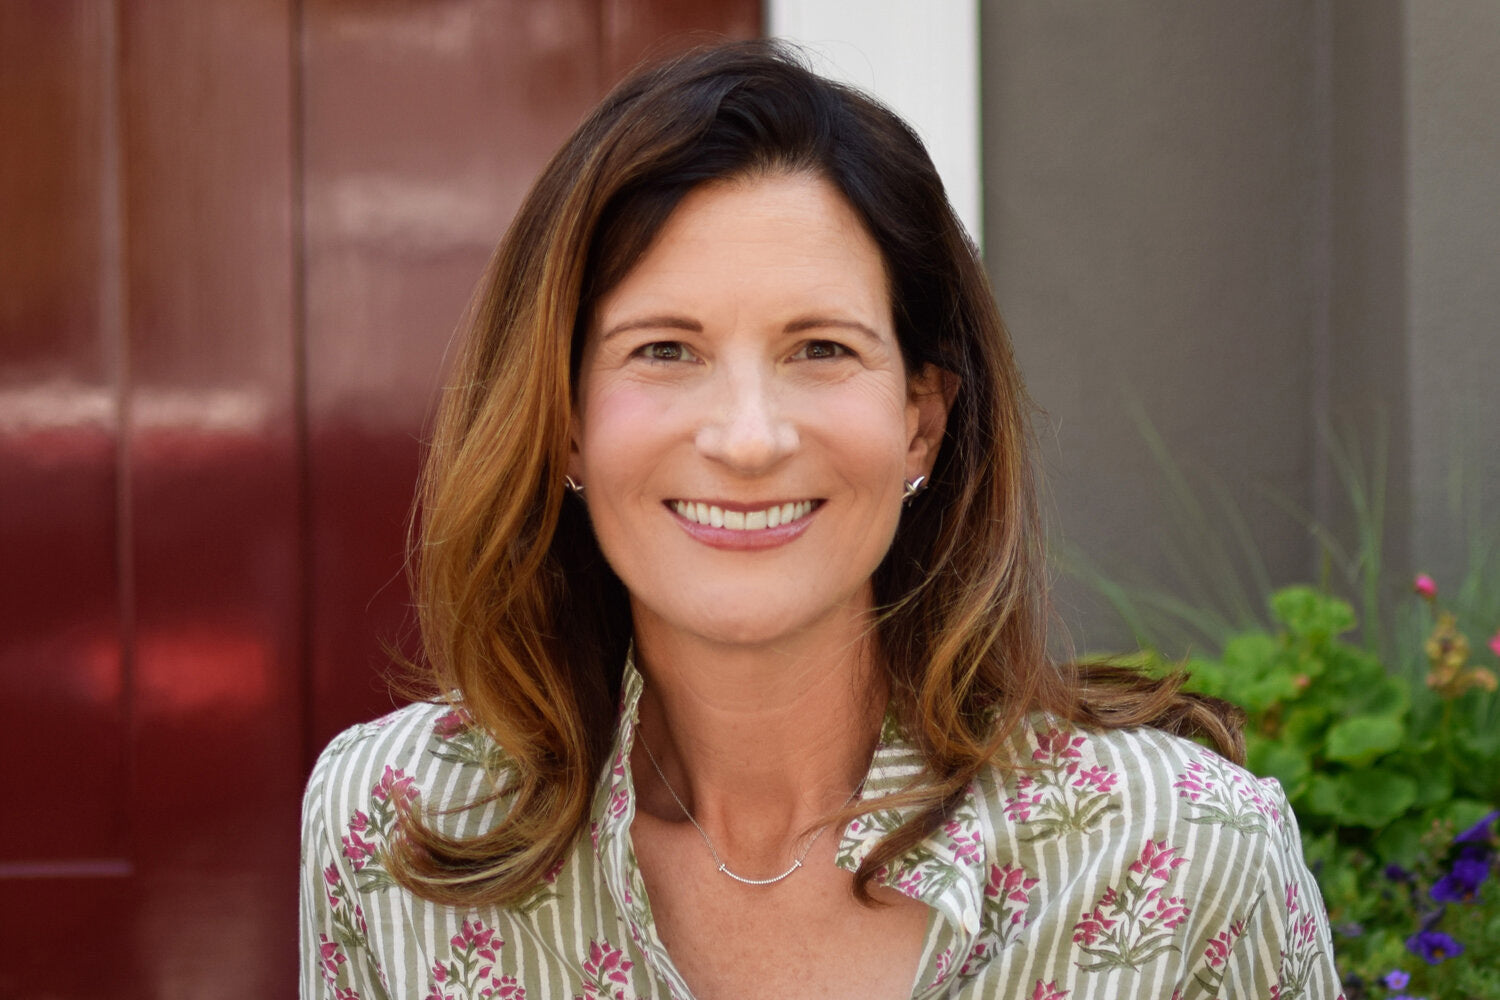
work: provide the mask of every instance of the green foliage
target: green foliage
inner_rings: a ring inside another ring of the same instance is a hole
[[[1496,698],[1478,682],[1465,691],[1432,680],[1449,676],[1429,642],[1430,673],[1415,684],[1416,671],[1392,671],[1375,652],[1347,637],[1358,624],[1350,604],[1309,586],[1293,586],[1278,591],[1270,598],[1270,627],[1252,626],[1227,637],[1218,656],[1192,658],[1182,665],[1148,652],[1148,660],[1163,672],[1185,666],[1192,689],[1233,702],[1246,710],[1249,769],[1280,779],[1301,822],[1307,858],[1318,875],[1334,927],[1340,967],[1353,976],[1350,998],[1396,996],[1403,991],[1379,985],[1381,978],[1397,968],[1411,975],[1409,995],[1441,1000],[1500,996],[1500,900],[1494,876],[1483,883],[1474,901],[1440,903],[1430,892],[1459,854],[1452,838],[1500,804],[1500,734],[1486,724]],[[1416,932],[1436,929],[1449,933],[1466,948],[1464,955],[1429,966],[1405,944]],[[1458,664],[1480,679],[1492,670]],[[1440,649],[1452,659],[1452,642]],[[1441,635],[1441,618],[1431,636]],[[1487,857],[1494,868],[1493,844]]]

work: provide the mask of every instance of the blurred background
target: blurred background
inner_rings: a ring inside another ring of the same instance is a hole
[[[1474,524],[1492,524],[1500,466],[1500,224],[1500,6],[1481,0],[1278,0],[1253,5],[1144,0],[1088,5],[1013,0],[852,3],[737,0],[2,0],[0,19],[0,757],[9,767],[0,819],[0,998],[277,998],[295,995],[297,822],[302,784],[317,750],[340,728],[391,709],[389,648],[413,649],[402,549],[421,440],[452,333],[485,260],[538,168],[590,107],[637,61],[711,38],[783,34],[808,42],[823,69],[875,89],[924,132],[985,257],[1039,407],[1063,617],[1079,649],[1127,649],[1137,638],[1100,594],[1104,579],[1202,598],[1182,498],[1207,495],[1201,520],[1231,540],[1214,574],[1245,572],[1265,585],[1327,576],[1326,538],[1361,526],[1349,479],[1379,479],[1385,502],[1378,529],[1390,576],[1461,574]]]

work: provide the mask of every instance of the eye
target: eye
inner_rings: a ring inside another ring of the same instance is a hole
[[[634,353],[648,361],[663,362],[692,361],[696,359],[690,349],[680,342],[670,341],[661,341],[644,344]]]
[[[803,345],[792,357],[796,359],[817,360],[831,359],[844,356],[848,356],[853,353],[845,346],[836,342],[827,340],[813,340]]]

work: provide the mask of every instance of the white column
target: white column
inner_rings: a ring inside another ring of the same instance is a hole
[[[911,124],[922,138],[940,173],[954,209],[978,244],[982,233],[979,113],[979,0],[767,0],[767,34],[799,43],[811,52],[816,70],[875,94]]]

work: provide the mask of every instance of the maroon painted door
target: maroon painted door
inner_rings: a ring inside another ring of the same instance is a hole
[[[412,649],[402,551],[420,438],[452,329],[488,253],[541,161],[612,81],[641,56],[690,43],[690,28],[744,38],[760,30],[759,3],[747,0],[8,0],[0,6],[0,754],[0,998],[284,998],[294,996],[296,839],[300,790],[314,753],[339,727],[390,708],[391,647]]]

